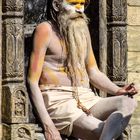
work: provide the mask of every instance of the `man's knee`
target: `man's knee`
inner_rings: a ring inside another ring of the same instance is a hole
[[[121,96],[120,101],[120,105],[119,106],[122,111],[128,115],[132,115],[132,114],[137,106],[137,102],[134,98],[126,96]]]

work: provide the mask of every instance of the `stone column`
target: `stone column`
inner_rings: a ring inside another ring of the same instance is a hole
[[[33,125],[27,124],[25,123],[28,123],[28,96],[26,90],[24,79],[24,26],[23,22],[24,8],[24,1],[22,0],[2,0],[2,53],[2,57],[1,55],[2,61],[2,114],[2,123],[5,125],[2,125],[2,140],[9,140],[7,139],[15,140],[28,139],[33,140],[34,138],[34,129]],[[8,135],[5,135],[5,131],[6,133]]]
[[[106,74],[107,70],[106,72],[107,68],[107,23],[106,8],[106,0],[99,0],[99,67],[102,72]],[[108,95],[104,92],[100,91],[100,96],[105,97]]]
[[[107,71],[108,75],[113,82],[120,86],[122,86],[126,84],[127,80],[127,0],[107,0],[107,24],[108,29],[107,34],[108,39],[107,45],[108,43],[107,56]],[[122,137],[119,138],[119,140],[121,139],[130,140],[131,133],[131,129],[130,125],[126,128],[125,132]]]
[[[126,83],[127,79],[127,0],[108,0],[107,3],[107,17],[108,31],[107,35],[108,39],[108,48],[107,52],[108,58],[107,60],[108,66],[107,68],[109,77],[110,77],[113,82],[119,85],[123,85]]]

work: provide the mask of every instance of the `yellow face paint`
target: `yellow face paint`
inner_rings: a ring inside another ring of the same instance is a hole
[[[65,0],[69,3],[84,3],[85,5],[85,0]]]
[[[77,4],[76,3],[75,8],[80,9],[82,8],[81,4]]]
[[[82,12],[80,13],[84,12],[84,8],[86,1],[87,0],[64,0],[62,6],[63,4],[63,8],[67,11],[72,12],[70,13],[80,12]]]

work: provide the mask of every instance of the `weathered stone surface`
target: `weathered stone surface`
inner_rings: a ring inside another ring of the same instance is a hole
[[[128,70],[129,72],[133,72],[140,73],[140,52],[128,52]]]
[[[140,11],[140,7],[134,7],[128,6],[128,16],[127,14],[128,21],[128,25],[140,25],[140,13],[139,15]]]
[[[139,140],[140,138],[140,125],[138,124],[136,125],[132,125],[132,129],[131,140]]]
[[[135,111],[132,116],[131,120],[131,124],[140,124],[140,94],[135,95],[134,97],[137,101],[138,105],[137,103],[137,107]],[[140,91],[140,90],[139,89],[139,91]]]
[[[28,97],[24,86],[19,84],[14,83],[16,84],[12,85],[7,85],[2,87],[2,92],[3,90],[2,95],[2,121],[6,123],[24,123],[28,122]]]
[[[0,140],[11,140],[10,137],[10,127],[8,125],[4,124],[0,124]]]
[[[129,5],[136,6],[140,6],[140,0],[127,0],[128,4]]]
[[[35,125],[31,124],[12,124],[11,127],[11,140],[35,140]]]
[[[137,84],[138,84],[139,87],[140,81],[140,73],[130,72],[128,74],[128,82],[131,83],[129,82],[133,82]]]
[[[140,26],[128,26],[127,31],[127,35],[128,47],[128,51],[140,51]]]

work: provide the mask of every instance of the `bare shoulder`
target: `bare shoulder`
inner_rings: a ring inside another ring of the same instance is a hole
[[[51,40],[52,36],[52,29],[51,24],[50,24],[47,22],[43,22],[39,24],[38,24],[35,29],[34,36],[34,38],[35,46],[39,48],[45,47],[49,47],[48,46]]]
[[[50,23],[46,22],[41,22],[43,23],[38,24],[35,30],[36,33],[44,35],[47,34],[45,35],[50,35],[52,32],[52,27]]]

